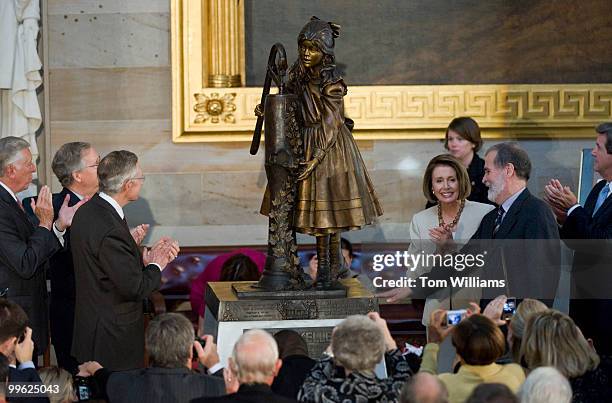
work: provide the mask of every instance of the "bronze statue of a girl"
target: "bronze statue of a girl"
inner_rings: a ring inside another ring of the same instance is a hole
[[[375,222],[383,212],[362,158],[351,132],[354,123],[344,116],[343,96],[347,93],[347,86],[337,72],[334,55],[335,38],[339,35],[339,25],[322,21],[313,16],[298,35],[299,57],[288,72],[287,91],[297,95],[301,117],[304,152],[303,170],[299,174],[294,220],[294,225],[297,232],[313,235],[316,239],[318,262],[318,273],[315,287],[329,289],[340,275],[343,261],[340,248],[340,232],[360,229]]]

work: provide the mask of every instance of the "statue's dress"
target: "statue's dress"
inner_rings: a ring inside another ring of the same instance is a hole
[[[308,178],[299,182],[295,215],[295,227],[298,232],[314,235],[323,235],[342,231],[355,230],[376,222],[376,218],[381,215],[383,211],[351,132],[345,123],[343,98],[347,91],[343,81],[339,78],[320,88],[320,82],[315,80],[291,83],[292,91],[298,95],[301,105],[305,161],[309,161],[316,155],[324,153],[324,157]]]

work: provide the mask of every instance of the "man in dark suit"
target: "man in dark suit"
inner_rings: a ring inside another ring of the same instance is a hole
[[[214,398],[202,398],[193,400],[194,403],[215,403],[228,402],[261,403],[273,402],[284,403],[296,402],[297,401],[272,392],[271,386],[282,365],[282,361],[279,359],[278,348],[274,338],[266,331],[255,329],[246,332],[240,337],[234,346],[229,362],[229,368],[225,370],[224,374],[227,389],[230,394]]]
[[[75,214],[71,235],[71,246],[75,273],[76,303],[72,353],[79,362],[95,360],[111,370],[123,370],[141,367],[144,362],[144,321],[143,300],[161,286],[161,272],[178,253],[178,244],[168,238],[161,239],[150,249],[141,254],[138,243],[131,234],[124,216],[123,207],[130,202],[137,200],[144,181],[144,177],[136,155],[128,151],[113,151],[101,160],[98,167],[99,192]]]
[[[570,314],[585,336],[593,339],[597,351],[605,355],[612,355],[612,322],[610,316],[612,309],[612,290],[610,286],[612,282],[612,199],[610,195],[612,188],[612,122],[600,124],[596,129],[597,135],[595,148],[591,151],[595,161],[594,170],[604,178],[596,184],[588,195],[584,207],[577,203],[577,199],[569,187],[563,185],[556,179],[552,179],[545,189],[546,199],[553,209],[561,228],[561,235],[567,246],[575,251],[572,268],[572,299],[570,303]]]
[[[57,358],[58,366],[67,370],[73,374],[77,372],[78,363],[71,353],[75,305],[75,288],[74,269],[72,260],[70,236],[70,228],[64,236],[65,248],[59,251],[51,257],[49,276],[51,287],[51,293],[49,314],[50,318],[51,341]],[[68,205],[72,206],[84,199],[89,199],[98,191],[97,167],[101,158],[91,144],[83,142],[71,142],[61,146],[56,153],[52,162],[52,170],[63,187],[60,193],[53,195],[54,216],[57,217],[60,208],[65,199],[68,198]]]
[[[493,298],[502,293],[521,298],[535,298],[543,300],[551,307],[555,296],[560,275],[560,254],[559,233],[552,210],[545,202],[529,193],[527,186],[531,171],[531,162],[527,153],[517,143],[507,142],[497,144],[489,148],[485,155],[485,174],[482,180],[488,188],[488,196],[498,207],[484,216],[479,227],[462,252],[478,253],[486,251],[484,273],[485,279],[506,279],[506,287],[500,289],[489,287],[483,289],[483,298]]]
[[[225,385],[222,378],[193,372],[191,368],[194,347],[197,351],[198,360],[204,367],[211,368],[218,366],[219,358],[212,336],[204,336],[205,344],[202,348],[199,342],[194,340],[194,332],[192,324],[185,316],[175,313],[168,313],[157,316],[150,322],[146,332],[146,346],[151,365],[149,368],[126,371],[112,372],[95,362],[86,362],[79,367],[81,376],[93,376],[98,390],[102,391],[100,398],[105,398],[114,403],[146,402],[151,403],[182,402],[189,403],[193,398],[221,396],[225,393]]]
[[[31,182],[33,173],[36,169],[28,143],[23,139],[15,137],[0,138],[0,293],[21,306],[28,315],[33,332],[34,341],[38,352],[45,352],[48,342],[48,316],[46,274],[49,258],[61,248],[64,242],[63,236],[70,225],[75,211],[80,207],[83,201],[68,208],[67,200],[63,202],[55,222],[50,189],[43,185],[36,201],[30,204],[35,216],[30,220],[15,194],[26,189]]]

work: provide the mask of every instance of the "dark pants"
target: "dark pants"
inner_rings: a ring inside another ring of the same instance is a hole
[[[78,373],[78,362],[71,354],[75,308],[75,304],[74,300],[62,298],[54,298],[52,295],[50,307],[50,321],[51,341],[54,347],[59,367],[63,368],[72,374]]]

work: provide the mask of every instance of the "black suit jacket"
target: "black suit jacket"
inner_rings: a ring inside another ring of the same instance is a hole
[[[606,185],[606,181],[601,181],[594,186],[588,196],[584,207],[577,207],[567,218],[561,229],[561,236],[568,247],[574,250],[574,256],[572,268],[572,299],[570,303],[570,314],[586,337],[592,338],[598,352],[607,355],[612,354],[612,323],[609,316],[612,311],[612,291],[610,287],[612,283],[612,196],[608,196],[595,215],[593,213],[598,196],[602,189]]]
[[[20,305],[28,316],[30,324],[33,330],[33,339],[37,349],[41,353],[46,350],[48,342],[48,315],[46,275],[49,259],[54,253],[61,249],[61,245],[53,232],[39,226],[37,221],[32,222],[9,193],[0,185],[0,291],[7,289],[6,295],[8,299]]]
[[[305,379],[315,365],[316,361],[305,355],[291,355],[282,359],[282,366],[271,387],[272,391],[278,394],[289,398],[296,399],[299,391]]]
[[[201,398],[192,400],[193,403],[227,403],[231,402],[248,403],[266,403],[270,402],[281,403],[294,403],[298,400],[288,398],[274,393],[268,385],[260,384],[247,385],[243,384],[236,393],[214,398]]]
[[[110,370],[124,370],[142,367],[144,359],[144,325],[143,300],[160,287],[161,277],[160,269],[156,265],[143,266],[141,254],[129,231],[127,224],[110,204],[99,196],[95,195],[77,211],[73,220],[71,232],[71,247],[74,265],[76,286],[76,306],[72,353],[79,362],[94,360]]]
[[[104,398],[114,403],[131,402],[163,403],[168,402],[190,402],[193,398],[222,396],[225,392],[225,386],[223,378],[196,373],[186,368],[166,368],[150,367],[150,368],[127,371],[111,372],[104,368],[97,371],[94,376],[99,389],[106,391]]]
[[[612,277],[612,196],[608,196],[595,215],[593,213],[597,199],[603,187],[607,185],[606,181],[601,181],[594,186],[588,196],[584,207],[577,207],[567,218],[561,229],[561,236],[568,247],[575,251],[574,255],[572,275],[572,298],[610,298],[612,294],[610,287]]]
[[[473,255],[484,254],[484,267],[467,269],[460,272],[437,267],[427,276],[435,279],[446,278],[450,276],[466,276],[479,277],[485,280],[506,280],[506,287],[499,288],[487,287],[483,289],[483,298],[493,298],[502,294],[523,298],[527,297],[550,300],[554,299],[560,275],[560,255],[559,232],[553,213],[548,205],[525,189],[514,202],[505,216],[496,234],[493,233],[498,209],[493,210],[484,216],[477,230],[468,243],[461,249],[460,254]],[[428,288],[424,293],[428,295],[438,289]]]
[[[484,297],[495,297],[503,291],[520,298],[528,297],[551,300],[555,297],[560,275],[560,248],[558,227],[552,211],[548,205],[525,189],[514,202],[505,216],[496,234],[493,234],[497,215],[497,209],[493,210],[483,217],[480,225],[470,242],[477,241],[482,245],[489,245],[486,249],[490,254],[487,258],[485,278],[494,279],[506,278],[508,285],[507,290],[486,289],[483,293]]]
[[[51,340],[54,346],[59,366],[73,373],[77,372],[77,361],[70,354],[71,350],[74,324],[75,300],[75,279],[71,248],[71,229],[68,228],[64,236],[65,247],[51,257],[48,275],[51,284],[50,307],[50,320]],[[53,206],[56,219],[66,196],[69,196],[68,206],[73,206],[80,201],[79,197],[67,188],[63,188],[61,192],[53,195]]]

